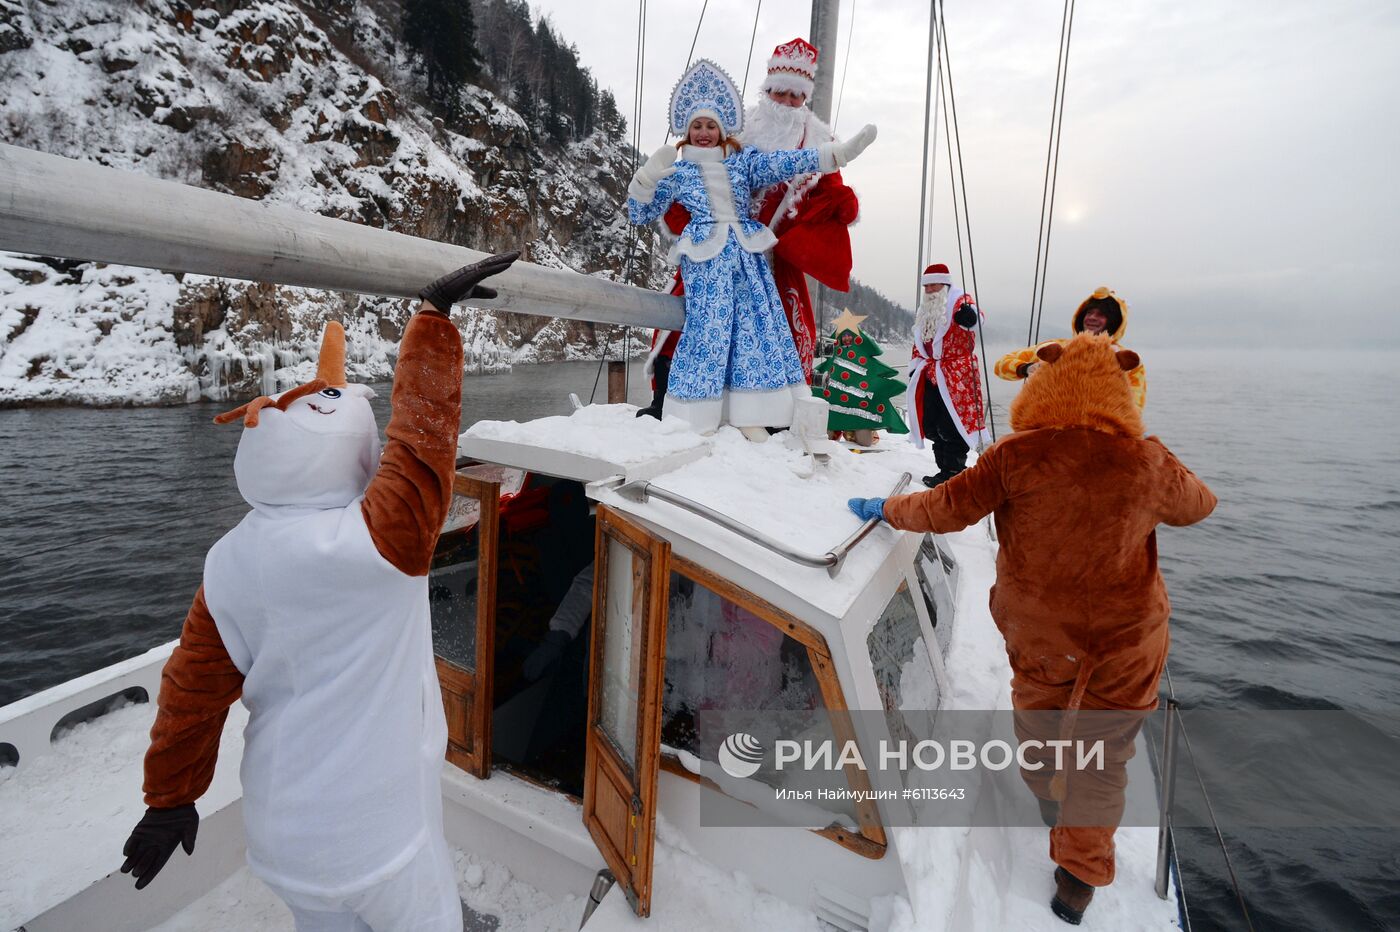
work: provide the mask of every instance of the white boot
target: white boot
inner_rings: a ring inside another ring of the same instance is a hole
[[[751,442],[760,443],[765,442],[770,438],[767,429],[763,427],[748,426],[738,428],[745,438]]]

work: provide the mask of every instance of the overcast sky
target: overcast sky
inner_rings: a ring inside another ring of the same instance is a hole
[[[1400,261],[1400,2],[1251,0],[1079,0],[1076,10],[1042,336],[1063,335],[1071,309],[1098,284],[1109,284],[1131,302],[1133,345],[1344,345],[1400,347],[1400,299],[1387,275]],[[1061,11],[1055,0],[949,0],[946,12],[979,283],[994,346],[1026,337]],[[880,137],[844,174],[861,197],[861,220],[852,233],[856,276],[906,305],[912,302],[916,270],[928,4],[914,0],[842,0],[838,53],[821,61],[844,87],[837,130],[848,137],[866,121],[878,124]],[[637,10],[636,0],[546,0],[539,4],[626,113],[631,113]],[[649,0],[642,129],[644,153],[664,142],[666,100],[685,63],[703,0]],[[694,54],[714,58],[742,83],[756,0],[710,0]],[[809,32],[809,1],[763,0],[748,85],[752,97],[774,44]],[[932,255],[957,270],[946,161],[940,138]]]

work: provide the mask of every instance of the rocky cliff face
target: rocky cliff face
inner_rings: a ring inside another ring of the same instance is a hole
[[[629,152],[598,134],[563,148],[540,145],[521,116],[485,87],[466,89],[461,118],[446,126],[421,104],[423,81],[397,38],[398,0],[0,0],[0,136],[10,143],[483,250],[519,249],[533,262],[614,277],[625,263],[624,195]],[[276,390],[306,378],[323,321],[341,318],[351,336],[351,376],[364,381],[388,377],[410,302],[52,260],[0,256],[0,406],[48,401],[87,403],[166,403]],[[550,359],[595,357],[602,343],[622,336],[578,322],[459,310],[470,367],[490,368]],[[648,256],[640,278],[657,286],[665,280],[660,265]]]

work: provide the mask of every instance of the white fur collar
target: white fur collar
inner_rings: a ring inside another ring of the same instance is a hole
[[[699,147],[687,144],[681,149],[681,157],[685,160],[698,163],[703,162],[721,162],[724,158],[724,150],[723,146],[705,147]]]

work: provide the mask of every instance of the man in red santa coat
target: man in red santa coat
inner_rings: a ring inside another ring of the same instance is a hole
[[[970,296],[954,286],[946,264],[928,265],[921,278],[924,293],[914,322],[914,354],[909,367],[907,399],[912,443],[921,448],[926,437],[932,441],[939,472],[922,479],[931,489],[964,470],[969,449],[990,439],[986,430],[979,368],[975,356],[977,324],[982,313]]]
[[[817,334],[813,308],[805,278],[808,274],[826,286],[849,292],[852,257],[848,227],[857,219],[859,205],[854,191],[843,182],[839,172],[801,176],[758,192],[752,206],[753,216],[772,228],[778,240],[770,255],[772,270],[807,381],[811,383]],[[800,37],[775,47],[758,99],[746,112],[743,142],[766,152],[819,146],[836,139],[830,128],[807,107],[816,75],[818,50]],[[651,405],[638,412],[660,418],[670,361],[680,336],[679,332],[656,331],[645,369],[653,379],[654,396]],[[671,235],[679,235],[689,218],[684,208],[675,204],[663,219]],[[684,294],[678,275],[671,294]]]

